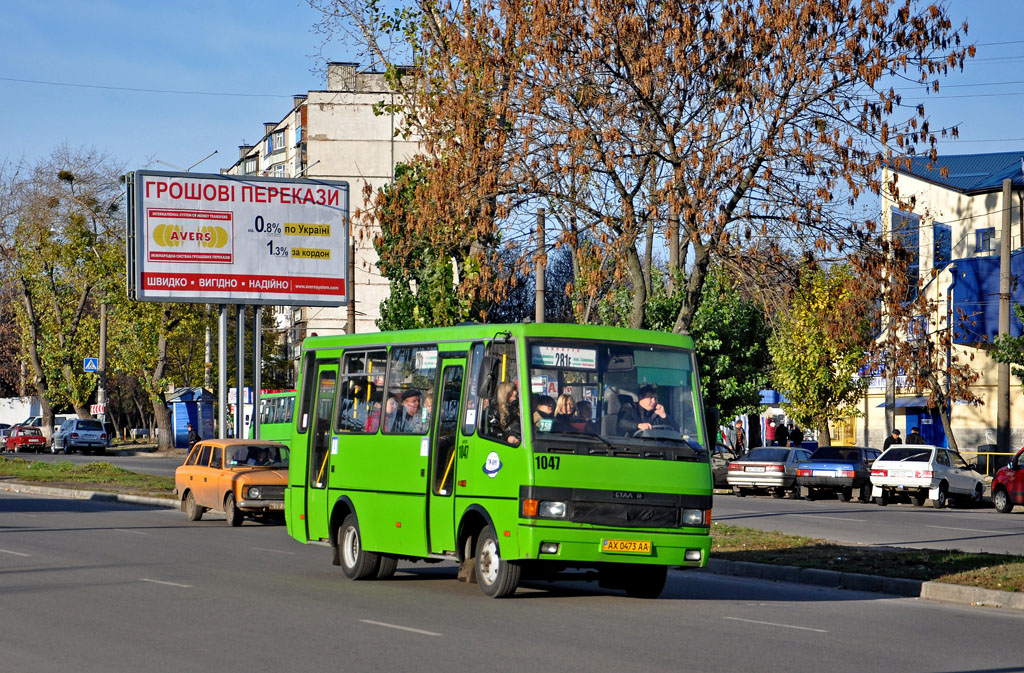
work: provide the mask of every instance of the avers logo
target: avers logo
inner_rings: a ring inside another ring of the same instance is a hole
[[[229,238],[228,231],[219,226],[211,225],[203,225],[193,230],[187,230],[180,225],[174,224],[159,224],[153,228],[153,239],[156,244],[163,247],[178,247],[188,243],[193,243],[205,248],[222,248],[227,245]]]

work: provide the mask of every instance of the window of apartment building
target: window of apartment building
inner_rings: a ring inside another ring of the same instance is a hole
[[[271,169],[271,175],[274,177],[286,177],[286,167],[284,163],[280,163],[275,165]]]
[[[267,154],[270,154],[274,152],[285,150],[285,133],[284,129],[279,131],[276,131],[268,135],[266,143],[267,149]]]
[[[995,227],[975,229],[975,253],[988,253],[994,251],[995,235]]]
[[[934,267],[938,268],[947,264],[952,260],[951,241],[951,226],[936,222],[933,224],[934,246],[933,255],[934,263]]]
[[[919,276],[920,216],[893,208],[891,214],[893,243],[897,243],[904,256],[907,274],[908,286],[911,290],[907,300],[913,299],[916,295]]]
[[[251,175],[257,173],[257,166],[258,162],[256,157],[247,157],[244,162],[243,171],[244,175]]]
[[[298,126],[295,130],[295,144],[297,145],[301,143],[303,139],[304,131],[304,126]]]

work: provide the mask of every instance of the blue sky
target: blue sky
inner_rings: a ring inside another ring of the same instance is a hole
[[[319,53],[321,38],[312,32],[315,13],[301,0],[175,0],[171,2],[112,0],[0,0],[0,119],[5,139],[0,161],[38,160],[62,142],[104,150],[128,168],[166,168],[158,160],[186,168],[215,150],[219,153],[194,170],[213,173],[237,160],[237,145],[259,141],[265,121],[278,121],[291,107],[291,95],[325,87],[323,75],[314,71],[323,65],[311,55]],[[955,20],[969,20],[968,41],[979,45],[977,56],[962,74],[950,75],[939,94],[925,99],[933,128],[958,123],[962,140],[942,142],[939,152],[954,154],[1024,149],[1024,136],[1019,111],[1024,102],[1024,0],[953,0],[949,5]],[[341,47],[325,52],[334,60],[356,60],[354,55]],[[127,90],[123,88],[203,93],[197,94]]]

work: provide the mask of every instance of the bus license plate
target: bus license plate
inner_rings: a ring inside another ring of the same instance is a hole
[[[602,539],[601,552],[623,553],[647,554],[651,553],[651,542],[648,540],[626,540]]]

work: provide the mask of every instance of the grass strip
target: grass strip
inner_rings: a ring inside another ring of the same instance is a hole
[[[136,473],[114,466],[107,462],[94,462],[78,465],[65,461],[53,463],[15,458],[5,458],[0,461],[0,477],[9,477],[21,482],[34,483],[55,487],[87,488],[97,491],[160,497],[172,497],[175,486],[174,479],[170,477]]]
[[[945,550],[925,550],[837,544],[826,540],[751,529],[715,522],[712,531],[712,557],[720,559],[833,570],[889,577],[942,582],[952,584],[1015,592],[1024,591],[1024,557],[1018,556]]]

